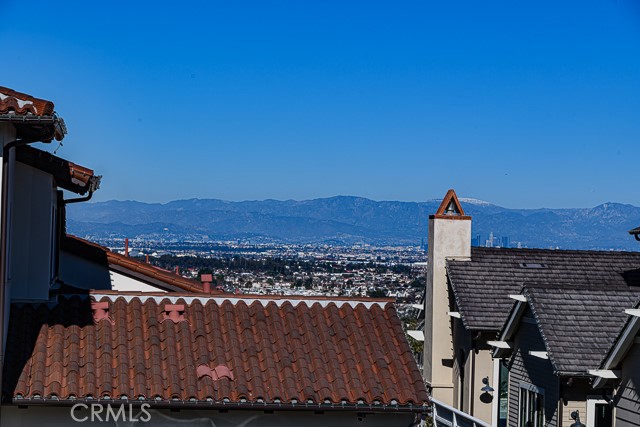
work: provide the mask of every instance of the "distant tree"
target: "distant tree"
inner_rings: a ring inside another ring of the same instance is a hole
[[[382,298],[387,296],[385,290],[381,288],[376,288],[375,290],[369,291],[367,293],[369,297],[374,298]]]
[[[312,289],[313,285],[313,279],[310,277],[309,277],[305,279],[304,284],[305,289],[309,290]]]

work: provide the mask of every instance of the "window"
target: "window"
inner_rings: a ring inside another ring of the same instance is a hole
[[[544,427],[544,390],[528,383],[520,383],[519,396],[519,427]]]
[[[600,397],[587,397],[587,412],[586,423],[587,427],[612,427],[612,407],[604,400]]]
[[[506,362],[504,359],[500,359],[498,367],[498,379],[499,377],[498,386],[498,427],[506,427],[508,415],[508,392],[509,374]]]

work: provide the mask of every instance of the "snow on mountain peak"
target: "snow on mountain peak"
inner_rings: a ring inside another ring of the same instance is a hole
[[[467,203],[480,206],[488,206],[492,204],[489,202],[473,198],[459,198],[459,202]]]

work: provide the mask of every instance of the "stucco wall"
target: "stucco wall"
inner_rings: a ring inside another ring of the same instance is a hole
[[[428,267],[426,293],[424,364],[424,375],[426,382],[431,385],[433,397],[449,405],[453,404],[453,350],[451,322],[447,312],[450,311],[449,296],[446,273],[446,262],[447,258],[470,259],[471,220],[429,218],[429,224]]]
[[[94,262],[65,251],[60,251],[60,268],[59,275],[61,280],[70,285],[80,288],[88,289],[107,290],[111,290],[111,279],[106,258],[101,262]]]
[[[47,300],[52,279],[52,264],[54,229],[54,214],[57,201],[57,195],[52,176],[30,166],[15,162],[15,189],[13,193],[13,204],[10,252],[11,257],[9,279],[12,299],[29,300]]]
[[[491,355],[491,347],[486,344],[484,337],[477,344],[473,360],[474,366],[474,377],[469,379],[472,392],[472,415],[490,424],[492,420],[493,399],[497,397],[498,389],[498,385],[493,383],[493,370],[494,364]],[[484,386],[481,379],[488,377],[490,385],[496,390],[492,393],[480,391]]]
[[[111,270],[110,274],[112,289],[119,291],[127,291],[150,292],[167,292],[154,286],[146,284],[138,280],[128,277],[116,272],[112,271]]]

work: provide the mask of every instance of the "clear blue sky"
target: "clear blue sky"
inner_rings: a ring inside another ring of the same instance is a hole
[[[611,200],[640,205],[640,2],[636,0],[523,1],[335,1],[69,2],[0,0],[0,41],[3,53],[0,84],[54,101],[70,130],[58,155],[94,169],[105,177],[95,200],[126,199],[162,202],[180,198],[265,199],[302,199],[338,195],[358,195],[376,199],[419,200],[442,197],[451,186],[462,196],[479,198],[510,207],[587,207]]]

